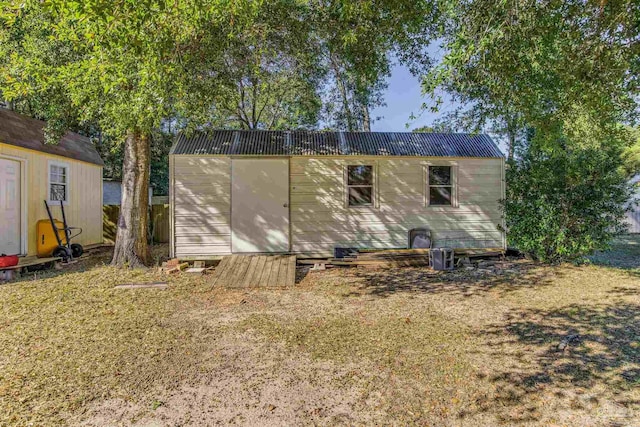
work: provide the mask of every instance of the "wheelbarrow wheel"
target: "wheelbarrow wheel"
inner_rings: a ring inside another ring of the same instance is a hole
[[[74,258],[78,258],[82,255],[84,251],[82,245],[75,243],[70,245],[71,247],[71,252]]]
[[[59,246],[53,251],[52,256],[58,258],[62,258],[65,262],[69,259],[70,259],[72,254],[70,250],[68,248],[61,246]]]

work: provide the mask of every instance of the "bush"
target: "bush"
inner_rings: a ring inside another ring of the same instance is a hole
[[[624,144],[614,137],[605,137],[605,141],[597,142],[574,135],[574,140],[561,132],[533,135],[524,146],[519,149],[515,160],[509,162],[507,170],[507,197],[503,204],[509,242],[513,246],[533,258],[552,263],[574,260],[592,253],[596,250],[606,249],[614,236],[624,231],[623,219],[625,214],[625,206],[631,195],[629,183],[621,167],[622,163],[621,156]]]

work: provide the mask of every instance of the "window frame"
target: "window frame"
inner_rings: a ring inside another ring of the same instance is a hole
[[[458,165],[451,163],[428,163],[424,165],[424,203],[426,207],[450,209],[459,207],[458,200]],[[430,167],[450,167],[451,181],[450,185],[430,184]],[[431,203],[431,198],[430,191],[431,187],[451,187],[451,204],[435,204]]]
[[[374,162],[351,162],[344,165],[343,176],[344,174],[344,204],[346,208],[350,209],[373,208],[377,208],[377,164]],[[349,184],[349,167],[353,167],[355,166],[368,166],[372,168],[371,184],[369,185],[356,184],[352,185]],[[349,189],[352,187],[357,187],[361,188],[366,187],[371,187],[371,203],[356,205],[351,205],[349,202]]]
[[[49,160],[48,163],[47,174],[48,172],[47,181],[48,182],[47,189],[47,200],[49,204],[59,205],[60,201],[51,199],[51,184],[61,185],[65,185],[65,200],[62,201],[64,206],[69,205],[70,199],[70,167],[69,163],[57,161],[58,160]],[[65,169],[66,183],[52,182],[51,178],[52,170],[52,166],[60,167]]]

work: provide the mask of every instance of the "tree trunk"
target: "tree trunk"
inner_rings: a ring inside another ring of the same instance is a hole
[[[508,140],[508,150],[507,161],[511,161],[514,157],[517,140],[518,130],[519,129],[517,124],[518,122],[516,115],[512,115],[507,118],[507,126],[506,128]]]
[[[368,105],[363,105],[363,131],[366,132],[371,132],[371,123],[369,109]]]
[[[338,87],[339,87],[343,103],[343,109],[345,116],[347,124],[347,131],[355,131],[354,127],[352,114],[348,98],[344,81],[340,78],[338,78]]]
[[[131,130],[126,137],[124,148],[124,156],[122,176],[122,195],[120,215],[118,220],[114,253],[111,265],[118,266],[127,266],[131,268],[140,267],[149,264],[150,256],[147,240],[149,199],[148,193],[150,174],[150,142],[148,136]]]
[[[347,124],[347,131],[354,131],[354,128],[352,114],[349,103],[346,86],[341,74],[340,68],[333,56],[330,56],[331,63],[335,76],[337,85],[341,95],[343,106],[343,110]]]
[[[507,161],[510,161],[509,162],[513,159],[515,148],[516,137],[514,131],[509,131],[508,136],[508,154]]]

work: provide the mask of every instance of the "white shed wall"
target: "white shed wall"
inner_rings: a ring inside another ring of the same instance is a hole
[[[294,157],[291,161],[291,199],[292,251],[312,255],[331,255],[335,246],[382,248],[406,247],[408,230],[417,227],[430,228],[435,245],[459,248],[504,248],[504,235],[496,228],[502,221],[498,201],[503,198],[503,159],[466,159],[452,160],[437,158],[312,158]],[[374,164],[376,172],[376,203],[371,207],[348,207],[345,200],[344,169],[348,164]],[[426,167],[430,165],[452,165],[456,175],[454,179],[457,206],[438,207],[426,205]]]
[[[290,162],[290,199],[291,251],[305,255],[330,256],[335,246],[382,248],[406,247],[408,229],[425,226],[431,230],[435,245],[459,248],[505,248],[504,234],[496,228],[502,221],[498,201],[504,197],[504,163],[502,159],[473,159],[353,157],[331,158],[291,157]],[[171,195],[173,222],[173,240],[174,256],[186,258],[222,255],[231,253],[231,159],[227,157],[173,155],[171,159]],[[347,164],[375,164],[376,189],[374,207],[346,207],[344,169]],[[429,164],[454,166],[456,206],[438,207],[426,205],[426,168]]]
[[[173,240],[174,256],[182,258],[227,254],[231,252],[231,239],[230,218],[231,212],[230,179],[231,163],[230,158],[213,157],[172,156],[171,175],[171,193],[170,197],[173,222]]]
[[[625,214],[625,222],[628,226],[628,233],[636,234],[640,232],[640,211],[637,207],[635,209]]]

